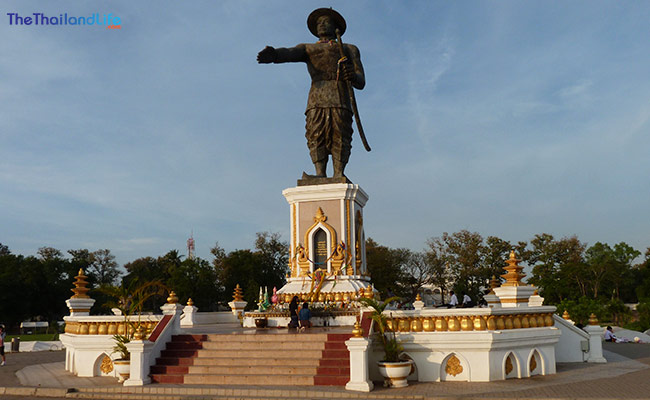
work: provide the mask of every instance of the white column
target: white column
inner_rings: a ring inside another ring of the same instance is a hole
[[[150,368],[150,358],[154,344],[148,340],[133,340],[125,345],[130,353],[130,378],[123,383],[124,386],[142,386],[151,383],[151,380],[149,376]]]
[[[599,363],[605,363],[608,361],[603,357],[602,344],[602,340],[603,328],[597,325],[587,325],[584,329],[589,335],[589,356],[586,362]]]
[[[240,313],[243,317],[243,313],[245,306],[246,308],[247,303],[246,301],[233,301],[228,303],[228,304],[231,308],[233,315],[235,315],[238,319],[240,315]]]
[[[364,338],[352,338],[345,342],[345,343],[350,353],[350,381],[345,385],[346,390],[368,392],[370,391],[375,387],[369,377],[368,352],[371,340]]]
[[[198,307],[188,305],[183,308],[183,314],[181,317],[181,326],[186,328],[193,327],[196,323],[196,314],[198,310]]]

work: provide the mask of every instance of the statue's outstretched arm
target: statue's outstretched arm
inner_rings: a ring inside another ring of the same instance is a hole
[[[257,59],[258,63],[274,63],[297,62],[307,62],[307,54],[304,45],[299,45],[291,48],[274,48],[270,46],[266,46],[263,50],[258,53]]]

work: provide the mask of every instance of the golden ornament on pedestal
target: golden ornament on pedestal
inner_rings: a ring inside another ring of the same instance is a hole
[[[75,293],[71,298],[89,298],[87,293],[90,289],[86,287],[89,283],[86,281],[87,277],[84,273],[83,269],[80,268],[74,282],[75,288],[71,289],[72,292]]]
[[[167,303],[170,304],[174,304],[178,303],[178,299],[179,300],[175,292],[174,291],[170,291],[167,299]]]
[[[500,276],[506,279],[506,281],[502,286],[527,286],[521,281],[525,276],[525,274],[521,272],[524,268],[517,263],[522,261],[516,258],[514,250],[510,251],[510,258],[506,262],[507,266],[503,268],[508,272]]]

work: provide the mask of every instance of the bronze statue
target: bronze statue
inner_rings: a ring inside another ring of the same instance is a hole
[[[356,107],[352,88],[363,89],[365,85],[365,77],[359,51],[356,46],[348,44],[343,45],[339,38],[346,30],[346,22],[340,14],[331,8],[321,8],[312,12],[306,21],[310,32],[319,38],[318,42],[300,44],[291,48],[275,48],[268,46],[258,53],[257,59],[259,63],[305,62],[312,81],[306,109],[306,136],[311,158],[315,167],[316,175],[303,174],[303,179],[326,178],[326,165],[331,154],[335,178],[345,179],[344,170],[350,155],[352,136],[352,117]],[[360,134],[364,135],[357,115],[357,126]],[[366,150],[371,150],[362,136]]]

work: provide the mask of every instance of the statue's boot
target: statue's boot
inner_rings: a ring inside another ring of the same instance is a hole
[[[304,172],[303,173],[302,179],[322,178],[326,177],[326,172],[327,160],[324,161],[314,162],[316,173],[315,175],[311,175]]]
[[[344,177],[344,171],[346,164],[338,160],[333,160],[333,165],[334,173],[333,177],[338,178]]]

